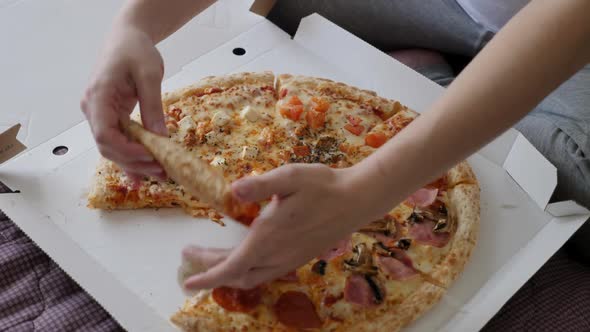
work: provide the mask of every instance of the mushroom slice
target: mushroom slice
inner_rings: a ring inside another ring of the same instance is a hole
[[[388,217],[378,220],[374,221],[362,227],[358,232],[376,232],[383,233],[387,235],[395,234],[396,230],[395,219]]]
[[[448,222],[447,218],[443,218],[438,220],[433,228],[433,232],[443,232],[447,231],[448,226]]]
[[[377,267],[373,265],[371,251],[367,247],[365,243],[360,243],[353,247],[353,256],[349,259],[344,261],[344,268],[347,270],[359,273],[365,275],[376,275],[378,270]]]
[[[408,250],[412,242],[413,241],[409,238],[400,238],[397,242],[396,240],[395,247],[396,247],[402,250]]]

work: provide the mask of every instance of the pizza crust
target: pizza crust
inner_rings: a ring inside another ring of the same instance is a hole
[[[211,76],[205,77],[194,84],[187,87],[168,92],[163,94],[162,101],[165,110],[170,105],[190,95],[197,95],[206,93],[206,89],[215,88],[227,89],[235,86],[244,85],[253,85],[251,84],[274,86],[275,77],[273,73],[269,71],[263,72],[244,72],[226,75],[224,76]]]
[[[282,86],[286,85],[290,85],[316,92],[316,94],[322,94],[336,98],[350,100],[356,102],[370,105],[373,109],[383,113],[382,120],[388,119],[396,113],[407,108],[397,101],[393,101],[379,96],[373,91],[361,89],[327,79],[314,77],[285,74],[278,75],[277,86],[277,91],[281,90]]]
[[[88,207],[98,209],[111,209],[116,208],[108,203],[107,199],[106,199],[109,194],[106,190],[107,187],[106,182],[106,178],[101,174],[108,174],[109,170],[109,164],[112,163],[103,157],[101,157],[98,163],[92,182],[87,199],[88,201]]]
[[[448,288],[463,270],[476,244],[479,230],[480,216],[480,187],[476,184],[459,184],[448,191],[450,215],[454,220],[456,227],[455,233],[452,238],[451,247],[445,258],[430,275],[442,287]]]
[[[414,321],[426,312],[442,298],[446,290],[430,283],[425,282],[393,310],[389,311],[384,314],[369,321],[359,321],[348,326],[344,326],[337,331],[359,331],[363,332],[376,331],[383,331],[385,330],[393,332],[399,331]]]
[[[467,161],[462,161],[450,170],[447,174],[447,178],[448,186],[451,188],[460,184],[478,184],[475,174],[470,166]]]
[[[293,331],[282,326],[277,322],[272,322],[271,325],[263,323],[258,319],[247,313],[235,312],[229,312],[217,305],[214,301],[209,290],[205,290],[191,298],[186,300],[182,308],[170,317],[170,321],[186,332],[214,332],[237,331],[272,331],[274,332]]]

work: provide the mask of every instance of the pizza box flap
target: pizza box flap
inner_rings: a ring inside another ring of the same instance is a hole
[[[573,201],[554,202],[550,203],[553,193],[557,186],[557,168],[549,162],[522,134],[518,134],[515,139],[507,156],[503,163],[503,167],[508,173],[531,198],[539,207],[553,216],[560,217],[571,215],[585,215],[590,217],[590,211]]]
[[[18,140],[17,136],[21,127],[21,124],[16,124],[0,134],[0,164],[4,163],[26,149],[26,146]]]

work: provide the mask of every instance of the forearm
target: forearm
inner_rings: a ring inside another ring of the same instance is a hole
[[[380,174],[373,177],[374,184],[384,188],[380,195],[391,201],[400,201],[419,187],[438,177],[455,164],[476,151],[512,125],[529,112],[548,94],[590,61],[590,22],[587,17],[590,7],[590,1],[584,0],[552,1],[539,0],[530,4],[509,22],[505,27],[471,63],[426,114],[421,116],[360,165],[365,174]]]
[[[125,4],[116,19],[114,25],[114,29],[126,26],[132,26],[145,32],[152,39],[155,45],[166,38],[185,24],[191,19],[215,2],[217,0],[171,0],[167,1],[157,0],[129,0]]]

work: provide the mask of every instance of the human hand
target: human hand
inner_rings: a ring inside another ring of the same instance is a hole
[[[120,121],[127,121],[137,102],[139,102],[142,121],[147,129],[161,135],[167,135],[161,101],[161,83],[163,75],[163,61],[153,42],[146,33],[130,25],[120,25],[114,29],[103,51],[90,84],[81,101],[81,108],[89,122],[100,153],[105,157],[115,162],[128,174],[132,181],[136,181],[143,175],[153,176],[161,179],[165,177],[164,171],[143,146],[130,140],[123,132],[120,126]]]
[[[248,289],[268,281],[284,276],[330,248],[366,223],[379,218],[386,214],[390,205],[367,195],[367,187],[361,184],[364,180],[357,168],[335,169],[319,164],[291,164],[276,169],[264,174],[241,179],[233,184],[233,193],[239,199],[246,202],[259,201],[272,197],[271,201],[262,211],[258,218],[254,221],[246,238],[235,249],[203,248],[189,245],[183,252],[183,259],[197,265],[207,268],[206,272],[189,277],[184,284],[185,288],[192,290],[212,288],[223,286]]]

